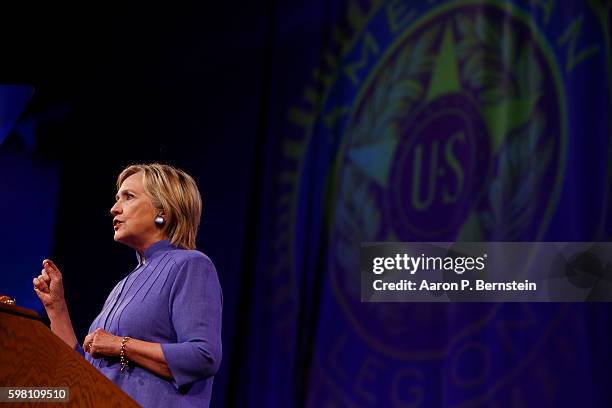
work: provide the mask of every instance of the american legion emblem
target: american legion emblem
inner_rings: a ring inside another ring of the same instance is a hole
[[[321,306],[308,394],[315,407],[334,402],[350,406],[411,406],[438,404],[475,405],[510,393],[521,402],[520,384],[513,381],[520,372],[524,381],[553,381],[546,368],[525,373],[526,366],[566,314],[566,306],[552,305],[361,303],[360,298],[359,243],[369,241],[539,241],[545,237],[567,177],[570,139],[584,137],[577,129],[578,116],[571,113],[579,99],[569,97],[588,76],[580,73],[589,68],[606,81],[609,56],[602,28],[602,8],[580,5],[580,13],[564,14],[562,2],[438,1],[405,2],[387,1],[368,5],[349,4],[346,23],[333,31],[333,49],[325,54],[322,66],[314,67],[312,82],[305,86],[303,99],[287,112],[294,131],[284,142],[284,158],[291,170],[280,177],[284,189],[277,206],[285,216],[278,218],[292,233],[280,235],[277,247],[291,252],[293,256],[279,256],[279,277],[300,273],[322,273]],[[318,260],[310,265],[305,259],[316,251]]]

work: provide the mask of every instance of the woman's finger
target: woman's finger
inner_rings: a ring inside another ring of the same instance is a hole
[[[91,344],[91,334],[90,334],[86,336],[83,342],[83,347],[84,351],[89,353],[90,352]]]
[[[44,268],[47,272],[51,279],[52,278],[61,278],[61,273],[55,264],[49,259],[45,259],[43,262],[43,266]]]
[[[41,281],[38,277],[34,277],[33,280],[34,287],[40,290],[41,288]]]
[[[47,264],[50,268],[59,273],[60,271],[56,264],[51,260],[50,259],[46,259],[43,261],[43,265]]]
[[[35,286],[34,289],[34,290],[37,295],[41,300],[41,301],[46,297],[48,297],[48,294],[42,291]]]
[[[38,283],[37,287],[42,291],[45,292],[49,292],[49,287],[47,282],[42,275],[41,275],[36,278]]]
[[[58,273],[51,267],[49,263],[46,263],[44,266],[44,270],[52,280],[54,280],[58,278]]]
[[[43,269],[41,273],[42,277],[46,284],[49,284],[51,279],[50,278],[46,270]]]

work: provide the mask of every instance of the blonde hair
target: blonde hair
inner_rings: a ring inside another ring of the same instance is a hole
[[[164,212],[165,216],[165,223],[161,226],[162,230],[168,237],[172,245],[186,249],[196,249],[196,238],[199,226],[202,209],[202,201],[200,193],[194,179],[184,171],[165,164],[154,163],[150,164],[137,164],[126,167],[117,178],[117,190],[126,179],[135,173],[144,172],[144,189],[146,193],[150,197],[155,208]]]

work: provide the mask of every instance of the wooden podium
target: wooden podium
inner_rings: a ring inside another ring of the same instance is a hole
[[[139,405],[111,381],[95,369],[92,365],[55,335],[41,321],[38,314],[28,309],[0,303],[0,387],[69,387],[69,402],[30,402],[0,403],[0,406],[49,406],[66,407],[70,406],[87,407],[109,406],[116,407],[138,407]]]

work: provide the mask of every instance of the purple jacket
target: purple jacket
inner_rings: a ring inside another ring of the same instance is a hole
[[[168,240],[162,240],[152,245],[145,251],[143,260],[137,253],[139,266],[117,284],[108,297],[100,313],[91,324],[89,333],[100,327],[117,336],[128,336],[144,341],[160,343],[174,381],[170,381],[134,364],[130,364],[128,369],[121,373],[118,357],[93,358],[84,352],[79,344],[76,348],[78,352],[140,404],[146,407],[208,407],[210,400],[214,376],[219,368],[222,353],[221,340],[222,293],[215,267],[209,258],[199,251],[179,249],[171,245]]]

